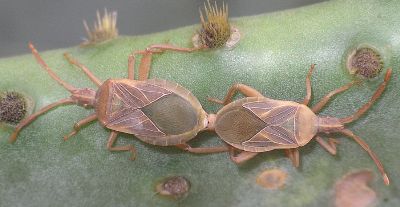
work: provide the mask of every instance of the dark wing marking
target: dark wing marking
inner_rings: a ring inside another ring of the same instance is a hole
[[[130,109],[126,108],[115,113],[110,117],[109,121],[106,126],[106,127],[114,130],[131,134],[140,135],[151,137],[156,137],[165,136],[165,134],[158,129],[154,124],[141,110],[137,109]]]

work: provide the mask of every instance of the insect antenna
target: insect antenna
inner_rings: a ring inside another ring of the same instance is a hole
[[[40,64],[42,68],[46,70],[51,77],[55,80],[67,90],[72,93],[73,93],[73,91],[77,90],[75,87],[67,83],[58,77],[45,62],[41,57],[38,52],[34,46],[31,42],[28,43],[30,50],[31,48],[32,53],[36,59],[39,64]]]
[[[99,80],[87,67],[75,59],[68,53],[64,53],[64,56],[65,58],[69,63],[78,67],[88,76],[90,80],[98,86],[100,86],[102,83],[103,82]]]
[[[380,84],[380,85],[371,98],[370,101],[363,105],[357,112],[350,116],[340,119],[340,122],[344,124],[352,122],[356,120],[364,114],[376,101],[381,95],[385,89],[387,84],[390,79],[392,71],[393,70],[389,68],[386,73],[384,80],[384,82]]]
[[[382,175],[385,185],[389,185],[390,182],[388,177],[386,173],[382,164],[375,153],[371,150],[367,143],[365,142],[359,137],[353,134],[353,132],[347,129],[344,129],[340,131],[339,132],[355,140],[364,150],[368,152],[368,153],[375,163],[379,170]]]

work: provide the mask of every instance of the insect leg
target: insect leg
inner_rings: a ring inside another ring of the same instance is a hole
[[[134,80],[134,75],[136,55],[139,54],[143,55],[139,67],[139,80],[146,80],[148,79],[148,75],[151,67],[151,64],[152,54],[159,51],[152,51],[143,50],[139,51],[135,51],[130,54],[128,60],[128,79]]]
[[[340,143],[338,140],[331,138],[328,139],[328,142],[327,142],[322,138],[318,136],[315,136],[315,140],[326,150],[331,154],[334,155],[338,154],[337,153],[336,145]]]
[[[86,66],[76,60],[77,59],[72,58],[70,54],[66,53],[64,53],[64,56],[65,58],[69,63],[78,67],[90,78],[90,80],[98,86],[100,86],[102,83],[103,82],[99,80]]]
[[[229,152],[230,156],[230,159],[237,164],[241,164],[251,159],[257,155],[259,153],[253,152],[243,151],[238,154],[235,154],[235,148],[231,147],[230,148]]]
[[[312,64],[307,75],[306,80],[306,97],[304,99],[302,103],[305,105],[308,105],[312,95],[311,80],[312,73],[314,69],[315,65],[316,64]]]
[[[187,48],[179,47],[169,44],[153,44],[148,47],[147,50],[152,50],[154,49],[164,51],[171,50],[169,51],[186,52],[191,52],[199,50],[204,49],[204,47],[199,47]]]
[[[64,139],[65,141],[76,134],[80,129],[83,125],[87,124],[97,119],[97,114],[95,113],[81,120],[75,124],[73,128],[74,128],[69,134],[64,136]]]
[[[383,166],[377,156],[370,148],[366,142],[365,142],[359,137],[353,134],[353,132],[347,129],[344,129],[340,131],[339,132],[355,140],[364,150],[368,152],[368,153],[375,163],[379,170],[382,175],[384,182],[388,186],[390,182],[388,177],[385,171]]]
[[[184,144],[179,144],[175,146],[183,150],[193,153],[205,154],[212,153],[216,153],[225,152],[229,150],[227,146],[209,147],[192,147],[186,143],[182,143]]]
[[[133,78],[134,68],[133,70],[134,61],[135,57],[133,56],[136,54],[141,54],[143,55],[139,68],[139,80],[147,80],[149,75],[149,73],[151,66],[151,61],[153,53],[161,53],[168,50],[172,51],[183,52],[191,52],[202,49],[204,48],[183,48],[175,46],[168,44],[154,44],[145,49],[147,50],[134,52],[129,56],[128,65],[128,76],[129,78]]]
[[[135,54],[139,52],[132,52],[129,56],[128,59],[128,79],[134,80],[134,73],[135,61],[136,57],[135,59]],[[140,52],[142,51],[138,51]]]
[[[292,148],[290,149],[285,149],[285,152],[288,157],[292,162],[293,166],[297,168],[298,166],[299,168],[300,163],[300,159],[299,150],[296,148]]]
[[[50,76],[67,90],[72,93],[77,89],[73,86],[65,82],[58,77],[44,61],[41,57],[36,49],[32,43],[29,43],[28,45],[37,61],[42,68],[47,71]]]
[[[319,112],[329,101],[332,97],[347,90],[356,83],[360,82],[358,81],[353,81],[335,90],[330,92],[324,97],[314,106],[312,107],[312,111],[315,113]]]
[[[36,118],[50,110],[60,105],[68,104],[72,104],[76,102],[69,98],[64,98],[66,99],[62,99],[54,103],[48,105],[44,107],[35,113],[26,118],[19,123],[16,127],[14,131],[11,135],[9,139],[10,144],[11,143],[15,142],[19,133],[22,129],[22,128],[26,126],[36,119]]]
[[[235,94],[238,91],[242,93],[244,95],[248,97],[263,97],[263,95],[255,89],[249,86],[242,84],[234,84],[233,87],[232,85],[228,91],[228,92],[223,100],[216,99],[212,98],[208,98],[209,101],[224,105],[226,105],[232,102],[232,98]]]
[[[369,101],[360,108],[357,112],[350,116],[345,118],[340,119],[341,123],[343,123],[343,124],[352,122],[355,120],[356,120],[370,108],[382,94],[385,89],[387,84],[390,79],[392,71],[391,69],[388,69],[385,76],[384,81],[384,82],[380,84],[380,85],[375,92]]]
[[[129,145],[113,147],[114,144],[117,138],[118,134],[118,132],[116,131],[111,131],[111,133],[108,140],[107,145],[106,145],[108,150],[111,151],[130,151],[131,153],[132,154],[130,159],[133,160],[136,158],[136,150],[134,146],[133,145]]]

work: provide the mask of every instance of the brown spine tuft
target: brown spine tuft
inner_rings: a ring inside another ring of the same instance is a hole
[[[228,6],[223,3],[222,8],[218,8],[216,1],[213,7],[208,0],[204,7],[206,19],[200,9],[200,12],[201,27],[198,33],[199,35],[199,40],[202,45],[211,48],[216,48],[224,46],[230,37],[231,33],[231,28],[228,19]]]

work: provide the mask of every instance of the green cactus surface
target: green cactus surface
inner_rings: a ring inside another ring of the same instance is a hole
[[[376,206],[400,206],[400,98],[399,94],[400,40],[400,1],[390,0],[334,0],[305,7],[261,15],[231,19],[231,24],[240,30],[241,40],[235,47],[200,51],[188,54],[172,52],[154,55],[150,77],[174,81],[189,89],[200,101],[207,112],[216,113],[221,106],[207,101],[207,97],[223,98],[231,84],[242,83],[254,87],[268,97],[283,100],[301,101],[305,95],[305,78],[311,64],[317,64],[312,78],[313,94],[311,105],[316,103],[329,92],[355,79],[346,68],[347,55],[357,47],[368,46],[379,52],[385,69],[375,78],[368,80],[335,97],[320,114],[338,117],[344,117],[353,113],[363,104],[367,102],[383,79],[386,68],[393,68],[392,78],[381,98],[365,115],[347,127],[367,142],[383,163],[391,181],[390,186],[385,186],[378,170],[371,158],[356,142],[343,136],[334,134],[327,136],[337,138],[340,142],[337,155],[332,156],[313,140],[307,145],[300,148],[301,162],[299,169],[293,166],[282,150],[277,150],[260,154],[246,163],[239,166],[231,162],[227,153],[204,155],[190,154],[173,147],[154,146],[141,142],[132,135],[120,134],[117,145],[132,144],[137,148],[137,159],[131,162],[129,152],[110,152],[105,148],[110,131],[96,122],[87,125],[75,136],[66,141],[61,138],[71,131],[75,122],[91,114],[94,110],[72,105],[59,107],[43,115],[23,130],[14,144],[7,143],[13,127],[5,124],[0,125],[0,206],[214,206],[335,206],[335,183],[347,173],[358,170],[369,169],[375,175],[370,187],[377,193]],[[125,36],[90,47],[75,47],[49,51],[41,53],[45,61],[64,80],[77,87],[96,87],[79,69],[72,66],[63,58],[63,53],[68,52],[91,70],[101,80],[127,77],[127,67],[128,55],[135,50],[142,50],[152,43],[167,43],[184,47],[192,47],[191,38],[200,26],[195,25],[159,33],[133,37]],[[34,112],[48,104],[69,96],[68,92],[54,81],[36,62],[31,54],[0,60],[0,92],[15,91],[28,94],[35,103]],[[190,183],[190,189],[186,196],[178,199],[169,199],[159,195],[155,189],[159,181],[172,176],[184,176]],[[275,189],[267,189],[256,183],[258,175],[268,169],[279,169],[286,173],[283,187]],[[209,146],[223,144],[214,133],[205,132],[189,143],[194,146]],[[40,45],[35,45],[40,52]]]

